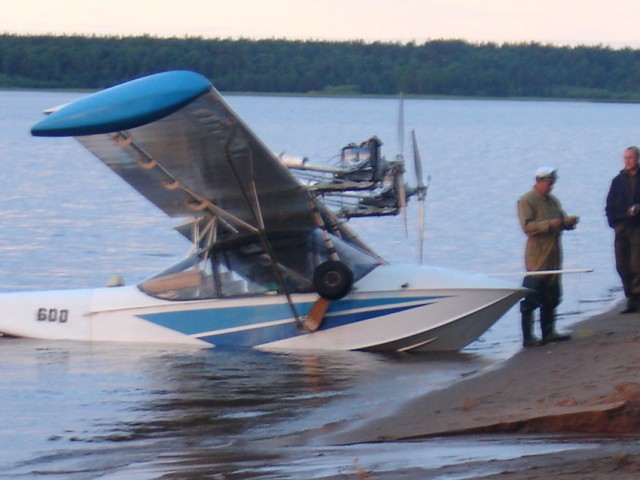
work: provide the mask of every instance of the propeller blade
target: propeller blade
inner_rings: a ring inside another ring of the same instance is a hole
[[[404,129],[405,131],[404,124],[404,105],[403,92],[400,93],[399,103],[398,126],[397,137],[399,152],[399,156],[403,158],[404,152]]]
[[[396,160],[393,164],[391,172],[393,175],[394,188],[396,196],[396,200],[397,204],[400,209],[403,219],[405,234],[408,238],[408,224],[406,206],[406,190],[404,180],[404,173],[405,169],[404,158],[404,139],[405,135],[404,128],[404,99],[402,91],[399,98],[398,124],[397,135],[397,139],[399,152],[396,156]]]
[[[412,141],[414,164],[417,181],[416,191],[418,202],[418,237],[419,241],[418,245],[419,251],[419,262],[421,265],[423,261],[424,239],[425,221],[424,223],[425,207],[424,207],[427,189],[428,188],[424,181],[423,174],[422,161],[415,134],[415,130],[412,130]]]
[[[426,187],[424,182],[423,173],[422,162],[416,138],[415,131],[416,130],[412,130],[412,139],[413,155],[415,171],[416,176],[417,180],[418,194],[420,200],[426,193]]]
[[[424,201],[420,201],[418,204],[418,238],[419,260],[419,264],[423,264],[424,239],[424,233],[425,229],[424,224]]]
[[[403,173],[401,169],[394,174],[394,188],[396,193],[397,203],[400,209],[403,219],[405,234],[408,238],[408,226],[407,213],[406,204],[407,206],[406,197],[406,192]]]

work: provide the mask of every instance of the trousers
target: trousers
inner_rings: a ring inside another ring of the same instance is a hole
[[[533,314],[536,309],[540,307],[540,322],[542,337],[544,338],[555,332],[555,309],[560,304],[562,296],[561,275],[544,275],[542,276],[528,276],[524,278],[523,287],[531,290],[520,303],[520,309],[522,316],[522,323],[523,339],[528,340],[533,339]]]
[[[621,279],[625,295],[629,302],[629,306],[640,307],[640,226],[616,225],[614,245],[615,255],[616,269]]]

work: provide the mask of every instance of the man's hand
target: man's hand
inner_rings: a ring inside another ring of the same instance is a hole
[[[549,227],[553,229],[559,229],[563,227],[562,219],[558,218],[554,218],[556,219],[550,219],[549,222]]]
[[[569,230],[571,230],[575,229],[577,224],[579,221],[579,217],[577,216],[567,216],[565,219],[565,228]]]

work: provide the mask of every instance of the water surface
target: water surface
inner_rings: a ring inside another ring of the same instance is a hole
[[[7,478],[51,477],[78,478],[155,478],[173,472],[206,471],[244,478],[305,478],[351,469],[356,451],[315,445],[315,462],[302,450],[268,449],[268,439],[330,426],[345,420],[362,421],[388,413],[409,399],[479,371],[520,349],[518,309],[513,309],[477,342],[458,354],[389,356],[355,352],[279,354],[240,350],[188,350],[171,346],[99,345],[0,338],[0,469]],[[521,272],[524,241],[515,213],[515,199],[532,187],[535,168],[548,164],[558,167],[560,178],[554,190],[568,212],[582,217],[577,230],[564,235],[566,268],[595,268],[592,274],[565,276],[565,299],[559,310],[559,329],[607,307],[622,296],[613,265],[612,234],[604,218],[604,201],[611,178],[620,170],[622,149],[634,143],[640,106],[590,103],[438,100],[405,100],[406,127],[416,129],[426,172],[432,177],[426,207],[425,263],[487,274]],[[70,139],[33,138],[28,133],[43,109],[75,99],[80,94],[49,92],[0,92],[0,179],[4,188],[0,203],[0,291],[103,286],[112,275],[122,275],[130,285],[180,259],[190,247],[164,215]],[[317,163],[332,163],[343,145],[378,135],[389,158],[400,149],[396,133],[398,102],[392,99],[334,99],[231,96],[229,102],[273,151],[306,156]],[[409,204],[409,238],[405,237],[401,218],[353,220],[352,225],[373,248],[389,261],[413,263],[417,260],[415,206]],[[494,459],[505,451],[503,440],[448,444],[450,449]],[[420,447],[431,463],[464,461],[429,442]],[[399,461],[406,446],[385,447],[387,462]],[[542,447],[521,442],[510,451],[516,456]],[[310,471],[295,467],[302,457]],[[407,178],[412,183],[413,168],[409,162]],[[403,148],[410,161],[408,139]]]

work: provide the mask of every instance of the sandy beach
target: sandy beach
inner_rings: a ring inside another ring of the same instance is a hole
[[[391,416],[371,420],[353,429],[335,433],[330,440],[335,444],[352,444],[414,440],[433,437],[505,434],[548,434],[572,436],[596,442],[597,448],[572,450],[511,460],[491,462],[492,476],[503,479],[564,478],[614,479],[640,477],[640,388],[640,314],[620,315],[618,306],[611,311],[583,321],[572,328],[573,340],[526,349],[489,370],[413,401]],[[477,470],[478,465],[467,464],[431,470],[386,472],[362,471],[355,478],[384,479],[418,479]]]

